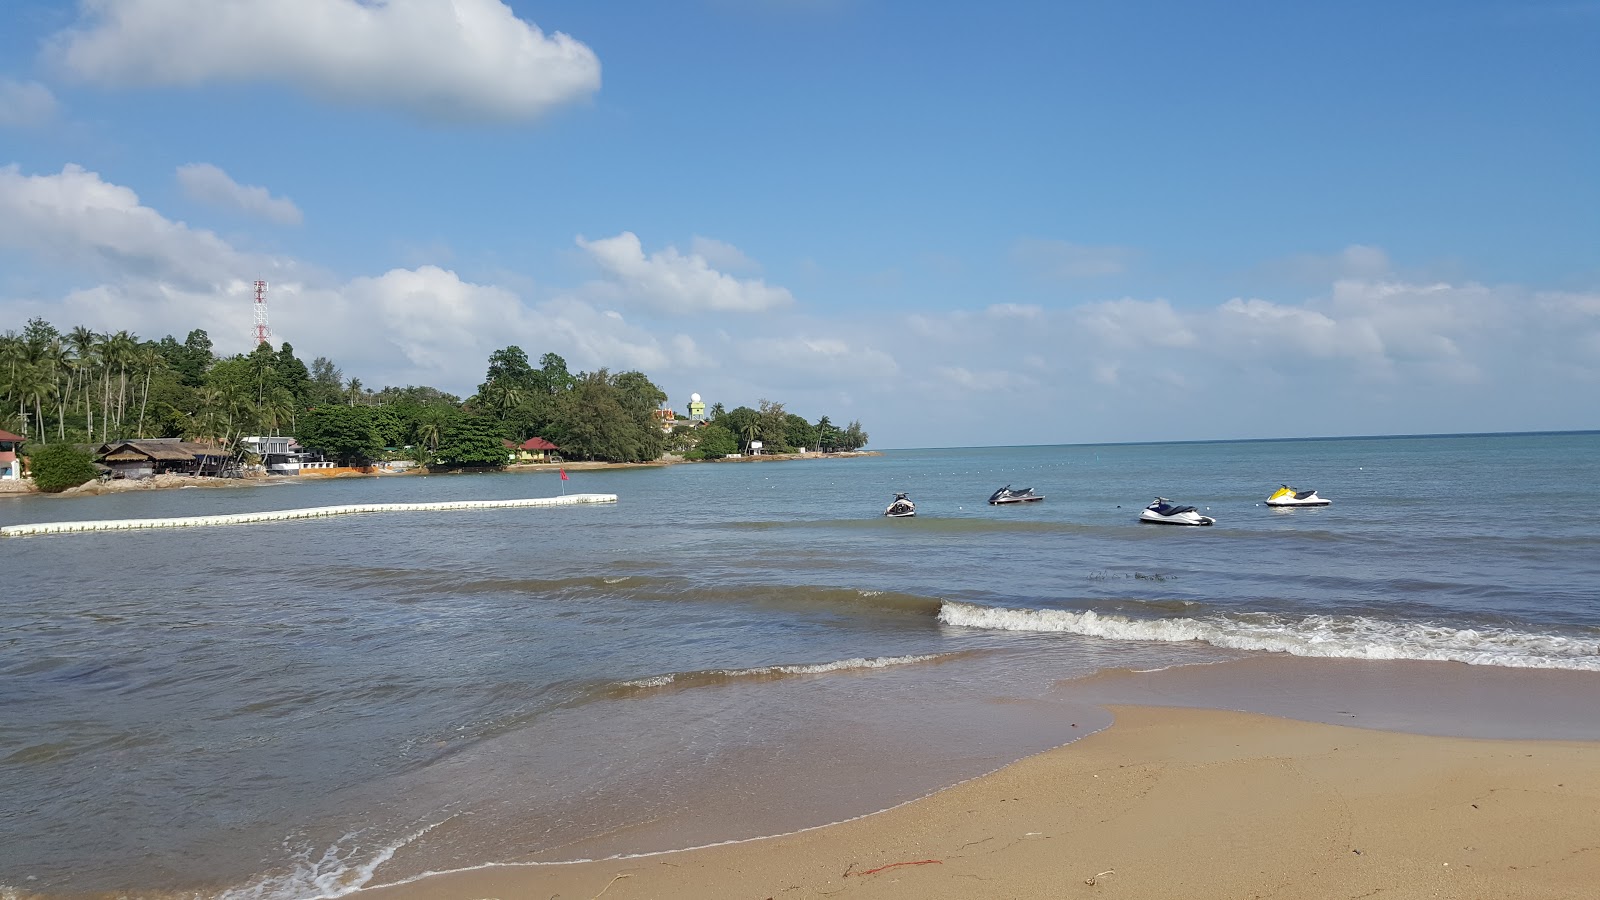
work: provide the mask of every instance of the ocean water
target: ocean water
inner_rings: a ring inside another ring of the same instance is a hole
[[[537,862],[662,850],[810,827],[899,803],[1106,725],[1105,710],[1061,696],[1061,682],[1115,669],[1160,669],[1251,658],[1370,660],[1375,668],[1446,661],[1482,673],[1548,670],[1600,681],[1600,433],[892,451],[878,457],[572,472],[568,490],[618,493],[620,503],[597,507],[377,515],[189,530],[0,539],[0,893],[285,898],[338,896],[364,885],[493,862]],[[562,490],[553,473],[407,477],[73,498],[0,498],[0,522],[186,515],[364,502],[549,496]],[[1139,526],[1136,515],[1158,493],[1217,517],[1213,528]],[[1282,481],[1333,499],[1328,508],[1271,510],[1261,501]],[[995,508],[985,498],[1003,483],[1044,492],[1044,503]],[[880,513],[897,490],[918,501],[918,518],[886,521]]]

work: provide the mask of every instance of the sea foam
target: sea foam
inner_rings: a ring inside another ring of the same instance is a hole
[[[1011,631],[1068,633],[1124,641],[1171,642],[1197,641],[1228,649],[1279,652],[1308,657],[1336,657],[1360,659],[1453,661],[1476,665],[1600,671],[1600,641],[1498,628],[1457,628],[1434,623],[1392,622],[1365,616],[1318,615],[1291,617],[1262,614],[1192,618],[1137,619],[1088,611],[991,607],[947,600],[942,606],[938,619],[946,625]]]

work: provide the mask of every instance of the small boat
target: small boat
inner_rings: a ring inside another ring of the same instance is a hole
[[[1285,484],[1267,498],[1266,504],[1271,507],[1329,506],[1332,501],[1318,496],[1316,490],[1298,491],[1294,488]]]
[[[908,497],[906,493],[897,493],[894,499],[883,514],[887,517],[912,517],[916,515],[914,503]]]
[[[1212,526],[1216,520],[1212,517],[1201,515],[1194,506],[1180,506],[1165,498],[1157,497],[1154,502],[1145,508],[1141,513],[1139,519],[1140,523],[1197,526]]]
[[[994,492],[988,500],[989,505],[997,505],[1030,502],[1044,500],[1044,495],[1035,493],[1031,487],[1018,490],[1013,490],[1009,484]]]

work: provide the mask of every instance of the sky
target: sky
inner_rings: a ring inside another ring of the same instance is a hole
[[[561,353],[573,370],[644,370],[682,412],[692,391],[730,408],[769,398],[810,419],[861,420],[877,448],[1600,428],[1600,2],[1351,2],[1335,4],[825,0],[615,0],[606,3],[487,0],[6,0],[0,8],[0,331],[33,317],[154,338],[204,327],[224,354],[252,347],[252,281],[267,280],[272,334],[304,359],[326,355],[367,386],[423,384],[470,396],[497,347]]]

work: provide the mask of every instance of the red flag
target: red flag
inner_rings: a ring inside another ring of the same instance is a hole
[[[568,480],[568,477],[564,470],[564,468],[560,468],[560,478],[564,481]]]

